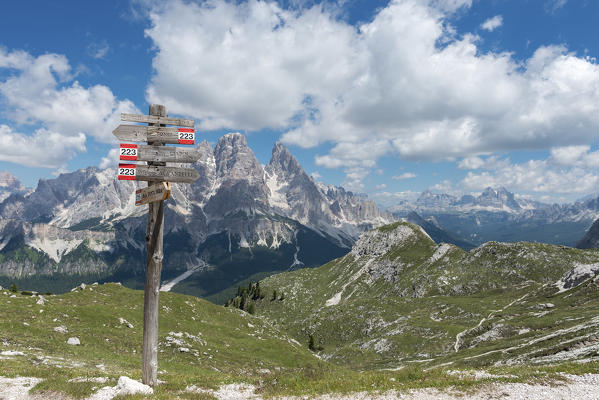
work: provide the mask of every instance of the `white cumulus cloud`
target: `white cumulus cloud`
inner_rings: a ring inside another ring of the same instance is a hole
[[[0,79],[0,98],[1,110],[6,117],[17,125],[38,127],[33,135],[14,132],[14,127],[4,126],[2,130],[3,139],[14,138],[14,144],[29,142],[32,149],[43,149],[45,137],[48,141],[48,153],[52,150],[62,158],[59,163],[52,154],[40,154],[39,160],[22,157],[19,152],[11,153],[12,145],[1,150],[4,160],[32,166],[45,166],[52,168],[62,165],[79,152],[85,151],[85,138],[91,137],[100,142],[110,143],[116,141],[111,131],[119,124],[121,112],[139,112],[130,100],[118,100],[107,86],[101,85],[85,87],[75,80],[70,64],[64,55],[48,53],[36,57],[22,50],[9,51],[0,47],[0,71],[6,70],[5,78]]]
[[[481,28],[490,32],[494,31],[496,28],[500,27],[503,23],[503,19],[501,15],[497,15],[493,17],[488,19],[484,22],[481,24]]]
[[[108,154],[104,157],[102,157],[100,163],[99,162],[99,167],[103,169],[107,168],[114,167],[118,164],[119,160],[119,149],[115,148],[110,150],[109,150]]]
[[[373,20],[356,28],[338,19],[325,7],[317,5],[291,11],[280,8],[276,3],[252,0],[246,2],[206,1],[199,4],[175,0],[153,7],[150,12],[151,26],[146,33],[156,47],[153,76],[147,90],[148,101],[169,104],[169,110],[200,119],[199,129],[223,128],[257,130],[266,127],[283,130],[282,140],[287,144],[310,147],[330,142],[332,150],[316,157],[317,165],[333,168],[343,167],[353,176],[356,168],[372,169],[383,155],[412,160],[452,160],[520,149],[539,149],[593,143],[599,138],[599,67],[592,58],[579,57],[563,46],[539,47],[529,59],[517,60],[508,52],[484,52],[479,49],[477,36],[463,32],[458,34],[446,18],[452,13],[471,6],[471,0],[394,0],[380,10]]]
[[[520,191],[553,194],[557,193],[566,194],[578,193],[578,194],[595,192],[599,182],[599,175],[596,170],[591,170],[577,166],[571,162],[568,167],[555,164],[556,159],[552,156],[546,160],[531,160],[527,162],[514,164],[505,159],[500,162],[491,163],[488,170],[477,172],[470,171],[461,182],[461,186],[474,190],[482,190],[487,187],[493,187],[504,186],[513,191]]]
[[[402,175],[393,176],[392,179],[397,180],[402,180],[411,179],[417,177],[417,175],[413,173],[409,172],[405,172],[405,173],[400,174]]]
[[[56,168],[62,167],[66,160],[70,159],[77,154],[86,150],[85,144],[86,138],[84,134],[80,133],[76,135],[66,135],[44,129],[37,129],[33,135],[28,135],[13,131],[12,128],[6,125],[0,125],[0,160],[33,167]]]

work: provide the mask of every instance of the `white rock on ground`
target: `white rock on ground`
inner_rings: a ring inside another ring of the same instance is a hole
[[[0,356],[10,357],[17,356],[21,356],[25,355],[24,353],[20,351],[16,351],[8,350],[9,351],[4,351],[0,352]],[[2,399],[1,397],[0,400]]]
[[[119,317],[119,322],[122,326],[123,324],[129,328],[134,328],[133,324],[130,323],[125,319],[121,317]]]
[[[53,328],[54,331],[57,332],[65,334],[69,331],[68,330],[66,326],[62,325],[63,326],[58,326]]]
[[[28,393],[30,389],[39,383],[42,380],[38,378],[22,377],[14,378],[10,378],[0,377],[0,399],[5,400],[12,400],[27,399],[29,398]]]
[[[67,340],[67,344],[72,345],[80,345],[80,341],[79,338],[75,337],[72,337]]]
[[[113,387],[108,386],[101,389],[89,398],[88,400],[111,400],[117,396],[141,394],[144,395],[149,395],[153,394],[153,389],[149,386],[124,376],[121,376],[118,381],[117,385]]]

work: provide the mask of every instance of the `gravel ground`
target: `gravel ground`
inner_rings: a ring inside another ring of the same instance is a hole
[[[16,378],[8,378],[0,377],[0,400],[6,400],[29,399],[28,392],[34,386],[41,381],[41,379],[33,378],[22,377]]]
[[[484,385],[470,393],[464,394],[463,392],[441,391],[434,389],[421,389],[403,393],[391,392],[376,394],[363,392],[349,395],[327,395],[321,396],[314,400],[464,400],[468,399],[477,400],[495,399],[532,400],[599,400],[599,374],[588,374],[580,376],[564,375],[569,381],[564,383],[544,384],[500,383]],[[40,396],[32,396],[27,393],[29,389],[40,381],[35,378],[6,378],[0,377],[0,400],[39,400]],[[192,387],[186,389],[191,392],[207,392],[212,394],[220,400],[261,400],[262,398],[254,394],[252,386],[240,385],[227,385],[222,387],[217,391],[209,391]],[[308,397],[287,397],[279,400],[293,400],[308,399]]]
[[[569,382],[562,383],[546,384],[500,383],[483,385],[471,393],[453,391],[441,391],[434,389],[422,389],[399,393],[393,391],[379,394],[368,393],[364,392],[347,395],[328,395],[320,396],[315,400],[464,400],[468,399],[477,400],[497,399],[530,400],[599,400],[599,374],[588,374],[580,376],[565,375]],[[226,385],[215,391],[209,392],[220,400],[261,400],[262,398],[253,394],[253,387],[241,385]],[[308,397],[287,397],[279,400],[292,400],[309,399]],[[193,387],[188,390],[194,391]]]

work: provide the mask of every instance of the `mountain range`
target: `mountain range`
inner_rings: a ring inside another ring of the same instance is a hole
[[[519,241],[539,242],[575,246],[581,239],[595,220],[599,217],[599,197],[594,197],[568,204],[547,204],[518,196],[502,187],[494,188],[488,187],[479,196],[467,195],[459,197],[444,193],[434,193],[429,190],[425,191],[413,202],[403,201],[387,209],[398,217],[406,217],[411,213],[416,213],[425,219],[433,218],[437,225],[450,232],[455,236],[477,245],[490,241],[514,242]]]
[[[346,253],[362,231],[396,220],[392,214],[379,210],[375,203],[338,187],[324,185],[309,177],[298,162],[281,143],[275,144],[269,165],[261,166],[242,134],[235,133],[222,136],[213,148],[206,141],[199,144],[200,159],[192,165],[201,177],[191,185],[174,185],[165,212],[164,246],[165,252],[163,278],[168,281],[192,269],[193,275],[177,286],[176,290],[201,296],[209,296],[255,274],[292,269],[301,266],[316,266]],[[118,280],[135,287],[142,287],[145,264],[145,236],[147,207],[134,206],[135,191],[140,185],[134,182],[116,180],[116,170],[91,167],[39,182],[35,190],[25,191],[17,180],[5,173],[1,184],[6,197],[0,204],[0,283],[18,282],[35,284],[38,289],[61,291],[70,288],[75,281]]]

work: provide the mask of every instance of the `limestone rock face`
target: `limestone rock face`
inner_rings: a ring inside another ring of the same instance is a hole
[[[389,252],[392,247],[403,246],[407,245],[410,241],[417,240],[419,235],[426,235],[419,227],[415,225],[400,224],[392,229],[376,229],[363,233],[352,248],[351,253],[356,258],[364,256],[369,257],[376,257]]]

